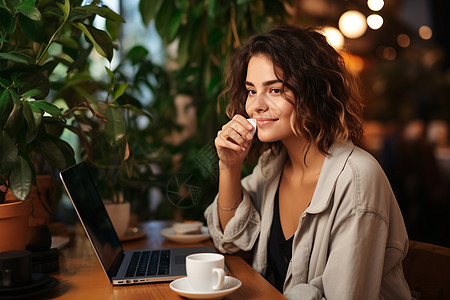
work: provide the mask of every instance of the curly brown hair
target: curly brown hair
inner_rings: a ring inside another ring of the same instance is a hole
[[[229,60],[226,75],[226,87],[222,93],[223,97],[228,98],[227,114],[230,118],[236,114],[240,114],[248,118],[245,108],[245,104],[247,97],[247,90],[245,86],[247,67],[251,57],[260,54],[267,56],[273,63],[275,72],[281,70],[282,78],[276,73],[277,78],[294,94],[294,111],[295,117],[294,132],[306,139],[308,150],[314,143],[322,153],[327,155],[330,147],[336,141],[350,140],[355,144],[360,143],[363,134],[362,123],[362,105],[355,79],[350,72],[346,69],[344,60],[327,41],[325,37],[313,28],[302,28],[294,26],[283,26],[274,29],[265,34],[252,36]],[[264,145],[255,138],[250,157],[257,158],[268,146],[275,150],[281,148],[281,142],[268,143]]]

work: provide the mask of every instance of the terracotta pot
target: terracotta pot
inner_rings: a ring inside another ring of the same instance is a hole
[[[37,187],[33,185],[29,195],[29,198],[32,200],[33,210],[28,222],[29,222],[29,226],[36,226],[47,225],[52,213],[51,200],[50,193],[50,189],[52,185],[52,175],[37,175],[36,177]]]
[[[51,204],[52,200],[51,193],[52,184],[54,183],[51,175],[37,175],[36,178],[37,186],[33,185],[27,198],[31,204],[32,210],[28,217],[28,234],[26,242],[26,249],[32,251],[48,250],[51,246],[51,234],[47,226],[52,213],[52,209]],[[15,198],[11,190],[8,190],[7,199],[15,199]]]
[[[28,236],[28,218],[32,210],[32,205],[30,200],[21,201],[19,200],[8,200],[7,203],[0,204],[0,252],[12,250],[24,250],[25,248]]]
[[[52,184],[52,175],[37,175],[36,178],[37,186],[33,185],[27,198],[31,201],[32,205],[32,211],[29,218],[28,223],[29,226],[34,226],[47,225],[52,213],[50,191]],[[6,196],[6,199],[16,199],[11,190],[9,189]]]

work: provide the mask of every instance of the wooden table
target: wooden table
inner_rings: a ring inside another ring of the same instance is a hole
[[[102,299],[184,299],[170,289],[168,282],[126,286],[112,286],[105,274],[82,228],[78,226],[75,230],[75,234],[70,244],[61,250],[60,271],[50,274],[61,282],[54,289],[39,298],[46,299],[83,300]],[[242,282],[242,286],[232,294],[228,295],[223,299],[287,299],[260,275],[239,256],[235,255],[225,255],[226,262],[230,275],[237,278]],[[140,228],[146,232],[146,237],[122,243],[125,249],[138,249],[145,248],[149,249],[168,248],[187,246],[199,246],[212,245],[212,241],[208,240],[193,244],[179,244],[167,240],[158,232],[163,228],[170,226],[171,222],[161,221],[150,221],[140,225]]]

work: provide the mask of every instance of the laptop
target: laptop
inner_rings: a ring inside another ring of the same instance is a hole
[[[175,248],[152,250],[124,250],[110,219],[87,166],[84,161],[60,172],[60,177],[78,215],[86,233],[107,276],[113,285],[124,285],[154,282],[171,281],[186,275],[185,264],[185,258],[188,254],[203,252],[217,252],[213,246]]]

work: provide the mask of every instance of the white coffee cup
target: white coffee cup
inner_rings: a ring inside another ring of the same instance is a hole
[[[186,269],[188,281],[194,290],[200,292],[207,292],[221,289],[224,283],[225,276],[224,267],[224,256],[217,253],[197,253],[186,256]]]

